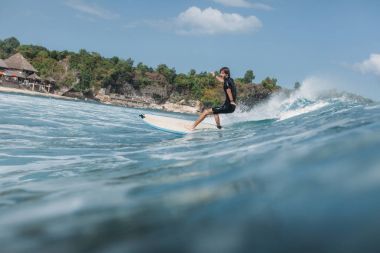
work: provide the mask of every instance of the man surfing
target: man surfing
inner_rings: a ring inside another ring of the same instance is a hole
[[[213,114],[218,129],[221,129],[222,127],[220,123],[220,119],[219,114],[225,114],[234,112],[236,108],[236,99],[237,93],[236,86],[233,79],[230,76],[230,71],[228,67],[224,67],[220,69],[220,75],[216,75],[213,72],[212,74],[218,81],[224,83],[224,87],[223,87],[225,94],[226,98],[224,104],[220,106],[209,109],[204,110],[200,116],[189,129],[193,131],[207,116]]]

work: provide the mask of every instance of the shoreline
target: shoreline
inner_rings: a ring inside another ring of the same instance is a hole
[[[0,92],[3,93],[7,93],[20,94],[27,95],[44,97],[48,97],[60,99],[69,100],[80,100],[76,98],[67,97],[55,94],[48,93],[44,93],[33,91],[21,89],[5,87],[4,86],[0,86]]]
[[[190,114],[197,114],[199,110],[195,107],[184,105],[167,102],[164,104],[157,104],[136,102],[114,99],[105,99],[107,100],[96,98],[98,99],[91,99],[85,100],[87,99],[76,98],[54,94],[48,93],[43,93],[22,89],[12,88],[0,86],[0,93],[8,93],[26,95],[34,96],[39,97],[51,98],[67,100],[74,101],[94,101],[100,104],[108,105],[121,106],[130,108],[143,109],[151,109],[164,111],[169,112],[183,113]]]

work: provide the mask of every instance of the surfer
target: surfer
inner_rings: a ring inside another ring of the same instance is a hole
[[[215,75],[215,73],[211,73],[218,81],[224,83],[224,87],[223,87],[225,94],[226,98],[224,104],[220,106],[204,110],[203,112],[190,128],[190,130],[194,130],[208,115],[213,115],[218,129],[221,129],[220,119],[219,114],[225,114],[234,112],[236,107],[236,93],[237,95],[236,86],[233,80],[230,76],[230,71],[228,67],[224,67],[220,69],[220,75]]]

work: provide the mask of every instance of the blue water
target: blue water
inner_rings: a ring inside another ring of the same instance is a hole
[[[81,102],[68,101],[0,93],[0,252],[205,252],[209,253],[240,252],[379,252],[380,206],[380,105],[357,97],[332,92],[312,94],[300,90],[290,96],[279,95],[251,110],[222,117],[224,129],[181,136],[159,131],[143,123],[137,116],[148,111]],[[190,119],[195,116],[156,112],[158,114]]]

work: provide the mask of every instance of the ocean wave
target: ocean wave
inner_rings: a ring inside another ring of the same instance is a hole
[[[66,252],[78,252],[87,247],[87,241],[97,241],[100,248],[107,249],[123,244],[133,245],[133,251],[143,252],[147,245],[156,245],[157,251],[184,251],[184,242],[191,241],[191,245],[204,245],[205,241],[216,247],[223,247],[226,236],[235,237],[227,242],[231,252],[238,252],[242,244],[253,250],[259,242],[271,240],[273,234],[283,235],[279,250],[301,242],[309,242],[304,235],[312,233],[324,242],[331,242],[325,228],[334,228],[334,233],[353,237],[358,249],[367,246],[377,235],[377,225],[373,221],[379,220],[379,210],[376,204],[379,192],[380,106],[342,93],[308,90],[306,86],[290,94],[280,93],[249,111],[240,111],[222,118],[223,129],[178,136],[157,130],[145,124],[138,116],[143,111],[119,107],[0,94],[0,110],[7,110],[0,118],[0,241],[3,251],[38,252],[46,250],[46,245],[53,245]],[[196,117],[161,112],[160,114],[190,119]],[[174,233],[178,240],[172,240]],[[252,234],[256,241],[252,242]]]

